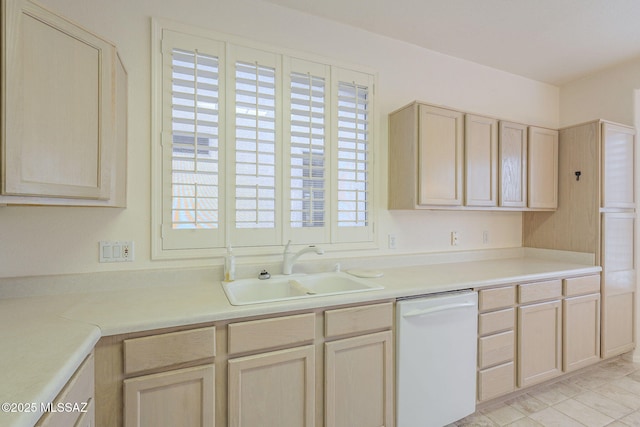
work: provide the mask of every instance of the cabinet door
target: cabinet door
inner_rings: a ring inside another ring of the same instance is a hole
[[[465,119],[465,206],[497,206],[498,176],[498,123],[496,119],[466,114]]]
[[[558,131],[535,127],[529,127],[528,142],[528,163],[527,167],[528,173],[528,207],[542,209],[556,209],[558,204]]]
[[[441,205],[458,206],[462,204],[463,133],[463,113],[420,104],[419,109],[419,191],[418,205]]]
[[[500,176],[500,194],[499,205],[505,207],[526,207],[527,199],[527,127],[520,124],[500,121],[499,126],[499,154]]]
[[[602,130],[603,136],[602,141],[602,208],[633,208],[635,204],[635,169],[634,165],[635,159],[635,131],[631,128],[603,122]]]
[[[635,320],[635,292],[627,292],[619,294],[603,296],[603,307],[602,314],[603,318],[602,327],[602,357],[607,358],[622,354],[635,348],[635,330],[634,326]]]
[[[210,364],[205,366],[171,371],[124,380],[124,397],[125,427],[213,427],[215,423],[215,396],[214,365]]]
[[[229,360],[228,365],[228,399],[229,411],[228,415],[230,427],[310,427],[314,425],[315,391],[315,360],[314,345],[266,353]]]
[[[391,331],[387,331],[333,342],[325,343],[325,427],[348,427],[355,426],[370,427],[393,426],[393,352]]]
[[[609,294],[635,291],[636,284],[635,261],[635,213],[604,213],[602,217],[602,243],[601,262],[603,270],[603,291],[605,295]]]
[[[6,39],[3,72],[6,105],[11,105],[4,111],[5,121],[4,156],[3,160],[4,178],[1,194],[12,195],[78,198],[107,200],[110,196],[111,181],[109,141],[113,140],[113,81],[115,57],[115,48],[103,40],[29,1],[6,1],[3,35]]]
[[[563,304],[564,325],[563,330],[563,372],[569,372],[597,362],[600,358],[600,293],[564,299]]]
[[[560,301],[552,301],[543,303],[524,306],[518,308],[518,387],[524,387],[537,383],[559,375],[562,368],[562,310]]]

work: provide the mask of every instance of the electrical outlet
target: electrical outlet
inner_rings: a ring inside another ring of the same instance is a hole
[[[108,262],[133,262],[135,256],[134,245],[134,241],[99,241],[99,262],[103,263]]]
[[[388,248],[391,249],[396,249],[396,238],[395,234],[389,234],[388,237]]]
[[[459,235],[457,231],[452,231],[451,234],[451,246],[457,246],[459,242]]]

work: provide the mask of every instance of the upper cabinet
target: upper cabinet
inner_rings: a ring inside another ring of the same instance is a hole
[[[2,0],[3,45],[2,58],[2,180],[0,203],[122,206],[126,204],[127,75],[114,45],[33,2],[25,0]]]
[[[465,119],[465,196],[465,206],[481,206],[494,207],[498,205],[498,123],[496,119],[474,115],[466,114]]]
[[[455,111],[423,104],[414,103],[390,115],[390,150],[389,177],[390,183],[389,204],[391,209],[412,209],[433,206],[461,206],[463,185],[463,148],[464,114]]]
[[[527,199],[527,129],[526,125],[501,121],[499,125],[500,130],[499,147],[500,181],[500,197],[499,204],[503,207],[513,207],[522,208],[526,207]]]
[[[635,129],[611,123],[603,122],[602,127],[602,183],[601,208],[635,208],[635,185],[634,170],[635,148]]]
[[[493,209],[516,210],[553,210],[557,208],[558,144],[557,131],[524,125],[415,102],[390,114],[389,119],[389,209]]]
[[[552,209],[556,209],[558,205],[558,131],[542,128],[530,126],[528,136],[528,208]]]

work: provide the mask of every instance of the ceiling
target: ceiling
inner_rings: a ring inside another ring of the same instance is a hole
[[[264,0],[271,3],[322,17],[410,43],[432,50],[558,86],[599,70],[640,57],[640,0]]]

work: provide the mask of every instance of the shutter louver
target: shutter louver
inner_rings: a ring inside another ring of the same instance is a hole
[[[369,178],[370,168],[369,161],[370,157],[369,124],[369,87],[351,83],[339,82],[338,87],[338,141],[337,186],[338,214],[337,223],[338,227],[367,227],[369,223]]]
[[[276,181],[275,148],[276,106],[275,97],[276,74],[274,68],[262,66],[255,63],[236,62],[235,113],[236,122],[235,129],[236,146],[235,169],[235,227],[241,229],[274,229],[276,225]]]
[[[218,137],[219,116],[218,111],[219,80],[218,58],[193,51],[172,49],[172,180],[172,229],[210,229],[219,227],[218,204],[219,142]]]
[[[291,105],[290,154],[290,187],[291,213],[290,224],[292,228],[311,227],[325,227],[326,172],[325,149],[325,82],[323,78],[295,72],[291,74],[290,101]]]

